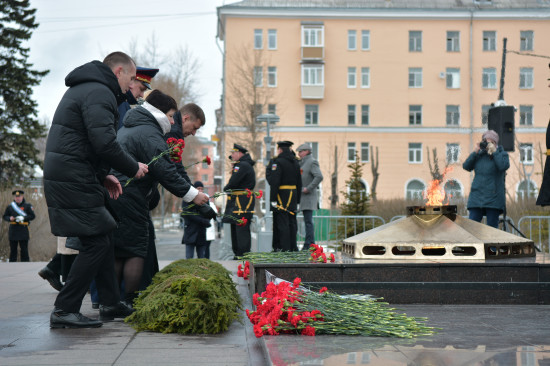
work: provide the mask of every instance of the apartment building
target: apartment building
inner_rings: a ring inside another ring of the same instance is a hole
[[[372,167],[377,155],[378,179],[376,194],[378,199],[419,198],[432,178],[430,166],[434,164],[434,149],[441,171],[447,165],[453,168],[445,176],[445,186],[452,202],[468,196],[473,176],[462,169],[462,164],[487,129],[487,112],[499,98],[504,41],[506,37],[505,74],[502,91],[504,103],[515,107],[515,151],[509,152],[511,164],[506,180],[509,197],[536,196],[542,180],[546,129],[550,115],[550,92],[548,88],[550,44],[545,38],[550,32],[550,1],[546,0],[292,0],[245,0],[218,8],[218,39],[223,42],[224,59],[223,102],[217,128],[222,156],[234,142],[245,143],[257,160],[258,184],[263,185],[266,124],[255,123],[256,116],[266,113],[276,114],[280,120],[269,127],[273,141],[290,140],[297,146],[305,141],[312,144],[325,178],[321,187],[322,207],[328,208],[331,193],[332,175],[336,172],[337,191],[343,191],[350,174],[347,164],[358,154],[364,165],[362,182],[366,193],[371,193],[373,181]],[[227,182],[229,165],[225,163],[222,176]]]

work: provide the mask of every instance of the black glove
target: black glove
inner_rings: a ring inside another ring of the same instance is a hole
[[[217,217],[217,213],[211,208],[209,204],[205,204],[198,206],[198,211],[201,217],[209,219],[214,219]]]

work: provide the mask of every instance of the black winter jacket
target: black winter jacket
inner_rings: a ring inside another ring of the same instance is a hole
[[[183,197],[188,194],[192,186],[179,174],[174,163],[170,160],[169,153],[149,165],[149,171],[144,178],[132,180],[125,188],[124,186],[128,178],[116,171],[111,171],[120,181],[123,187],[123,193],[118,200],[111,200],[110,202],[120,220],[119,227],[114,231],[115,241],[115,252],[118,257],[145,256],[147,252],[148,237],[149,203],[152,194],[159,183],[173,194],[179,197]],[[154,116],[142,106],[138,106],[126,113],[124,121],[124,127],[119,130],[117,139],[125,150],[138,161],[149,162],[156,156],[168,149],[166,138]],[[187,200],[193,200],[194,196]]]
[[[138,170],[138,163],[125,152],[116,140],[116,127],[118,116],[117,105],[125,99],[117,79],[109,67],[98,61],[92,61],[73,70],[65,79],[65,83],[69,88],[62,98],[55,112],[47,141],[44,165],[44,188],[48,209],[52,233],[57,236],[88,236],[105,234],[116,228],[116,221],[106,207],[108,193],[102,184],[111,167],[129,176],[134,176]]]

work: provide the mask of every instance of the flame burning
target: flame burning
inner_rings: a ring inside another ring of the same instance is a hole
[[[445,180],[444,179],[446,174],[452,171],[453,167],[448,165],[445,169],[440,180],[439,179],[435,179],[429,182],[428,187],[424,195],[427,200],[426,206],[439,206],[443,205],[446,196],[443,184]]]

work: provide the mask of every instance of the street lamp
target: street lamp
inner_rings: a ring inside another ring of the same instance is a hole
[[[266,132],[266,136],[264,137],[264,141],[266,145],[266,156],[263,164],[267,167],[271,158],[272,142],[272,138],[270,135],[270,125],[279,122],[280,118],[274,114],[262,114],[256,117],[256,123],[266,123],[267,127]],[[270,216],[270,188],[269,184],[266,179],[265,184],[265,194],[264,198],[265,206],[265,216],[268,217]]]

